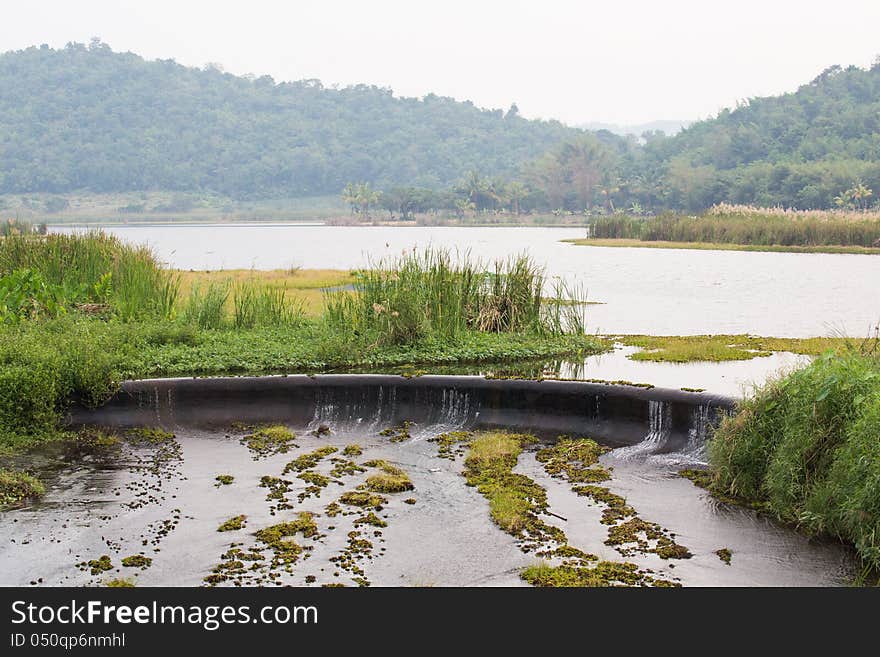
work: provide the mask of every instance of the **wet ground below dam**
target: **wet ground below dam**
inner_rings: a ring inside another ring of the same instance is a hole
[[[296,436],[292,441],[246,438],[258,434],[248,427],[208,429],[175,427],[173,435],[150,431],[73,446],[55,446],[20,457],[15,465],[38,473],[48,488],[42,501],[0,512],[0,585],[104,585],[117,578],[141,586],[259,585],[520,586],[522,570],[541,562],[557,564],[565,560],[563,551],[543,550],[493,524],[487,500],[462,474],[468,446],[463,432],[459,442],[438,443],[435,436],[462,428],[438,425],[387,427],[351,422],[328,426],[315,422],[308,426],[288,427]],[[602,521],[608,505],[578,493],[573,482],[555,475],[537,458],[539,443],[522,451],[513,469],[547,492],[541,521],[564,532],[565,549],[607,562],[631,564],[651,582],[703,586],[821,586],[846,584],[854,574],[853,552],[836,543],[811,540],[750,510],[722,504],[676,473],[703,461],[699,448],[683,453],[660,453],[650,433],[642,443],[605,452],[598,462],[611,476],[600,484],[610,497],[618,496],[647,529],[629,543],[608,543],[614,525]],[[381,470],[406,474],[412,489],[370,494],[363,482]],[[686,550],[687,557],[662,558],[653,547],[665,538]]]

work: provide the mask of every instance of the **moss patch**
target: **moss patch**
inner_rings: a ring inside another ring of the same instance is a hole
[[[218,487],[232,484],[234,480],[234,476],[227,474],[216,475],[215,480],[217,482],[214,486]]]
[[[828,351],[840,351],[855,345],[859,341],[847,338],[779,338],[744,335],[653,336],[641,335],[621,335],[611,338],[616,342],[629,346],[639,347],[643,350],[630,355],[630,360],[680,363],[693,362],[718,362],[744,360],[769,356],[775,352],[791,352],[796,354],[817,356]]]
[[[453,460],[458,456],[463,455],[467,444],[472,439],[472,433],[467,431],[453,431],[440,434],[428,439],[429,442],[438,443],[438,457]]]
[[[17,504],[29,499],[37,499],[45,494],[45,487],[37,478],[25,472],[0,469],[0,507],[8,505]]]
[[[133,588],[136,586],[132,579],[124,578],[116,578],[107,581],[104,585],[109,588]]]
[[[259,428],[241,438],[241,443],[247,447],[254,455],[255,460],[276,454],[285,453],[297,446],[294,442],[296,435],[283,425],[272,425]]]
[[[291,472],[302,472],[313,469],[317,466],[319,462],[328,456],[338,451],[338,448],[333,446],[325,446],[308,453],[300,456],[287,464],[282,473],[287,474]]]
[[[383,460],[374,460],[363,464],[368,467],[379,469],[379,472],[368,477],[365,485],[367,490],[379,493],[393,493],[413,490],[414,487],[408,475],[401,469]]]
[[[402,423],[396,426],[387,428],[381,431],[379,435],[386,437],[390,437],[391,442],[401,442],[411,438],[410,430],[413,424],[411,421],[403,421]]]
[[[123,558],[121,562],[124,567],[134,567],[144,569],[150,567],[152,563],[152,559],[143,555],[134,555]]]
[[[383,506],[389,500],[381,495],[374,493],[363,491],[349,491],[342,494],[339,499],[342,504],[364,508],[371,508],[377,510],[381,510]]]
[[[348,456],[360,456],[362,453],[362,448],[358,443],[354,443],[346,446],[343,450],[343,455]]]
[[[732,564],[731,563],[732,555],[732,551],[728,548],[722,548],[715,551],[715,553],[719,558],[723,562],[728,565]]]
[[[217,530],[219,532],[236,531],[242,529],[245,524],[247,516],[245,515],[238,515],[227,520],[220,525]]]
[[[555,566],[543,563],[522,570],[522,578],[534,586],[543,587],[583,587],[634,586],[677,586],[679,585],[660,578],[654,578],[633,563],[600,561],[594,565],[588,566],[565,565]]]
[[[537,460],[543,464],[547,473],[554,477],[563,478],[572,483],[594,483],[608,480],[611,476],[607,469],[597,465],[599,456],[609,451],[606,447],[601,446],[593,440],[588,438],[576,439],[561,437],[553,446],[539,450],[536,455]]]

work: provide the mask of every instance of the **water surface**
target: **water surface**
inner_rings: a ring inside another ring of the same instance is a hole
[[[271,269],[291,267],[345,269],[363,267],[378,259],[429,245],[465,251],[488,260],[526,252],[546,267],[548,273],[582,285],[590,299],[605,303],[589,308],[590,330],[606,333],[639,333],[657,335],[741,333],[782,337],[826,336],[835,333],[865,337],[880,318],[880,259],[880,255],[778,253],[590,247],[561,243],[562,239],[584,237],[582,228],[501,227],[493,228],[425,227],[342,227],[296,224],[114,226],[105,229],[129,242],[149,245],[172,267],[197,270],[242,268]],[[83,230],[76,227],[50,227],[56,231]]]

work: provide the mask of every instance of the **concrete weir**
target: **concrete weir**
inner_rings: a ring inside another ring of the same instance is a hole
[[[355,423],[362,426],[385,426],[407,420],[418,425],[469,429],[500,427],[554,437],[560,434],[587,435],[613,446],[635,445],[651,439],[657,451],[675,451],[706,438],[706,428],[736,404],[731,398],[704,393],[576,381],[495,379],[471,376],[427,376],[357,375],[306,375],[138,380],[126,382],[109,402],[96,409],[73,408],[68,419],[72,425],[92,424],[121,427],[142,425],[207,427],[228,425],[232,422],[284,422],[294,425],[325,423],[332,425]]]

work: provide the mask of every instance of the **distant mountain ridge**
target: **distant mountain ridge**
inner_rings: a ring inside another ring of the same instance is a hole
[[[97,40],[90,45],[72,44],[58,51],[45,46],[0,54],[0,193],[89,191],[108,192],[139,190],[210,191],[237,197],[301,196],[338,193],[348,181],[367,181],[381,187],[400,185],[447,186],[473,168],[488,176],[513,176],[522,165],[579,131],[556,121],[525,120],[515,110],[483,110],[470,103],[433,95],[420,99],[395,97],[390,90],[366,85],[330,90],[314,79],[277,84],[269,77],[238,77],[210,68],[188,68],[171,61],[146,61],[135,54],[115,52]]]

